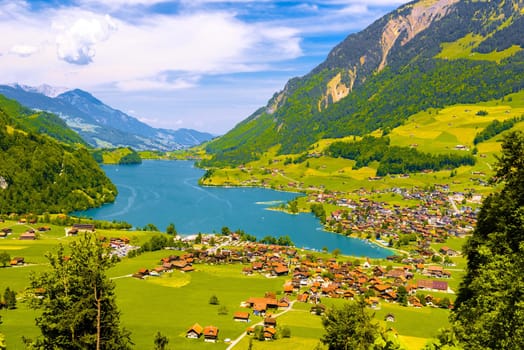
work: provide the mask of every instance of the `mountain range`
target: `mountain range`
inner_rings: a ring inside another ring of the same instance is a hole
[[[38,87],[32,87],[14,83],[9,85],[0,85],[0,94],[17,101],[24,106],[34,109],[54,113],[63,119],[69,127],[78,133],[86,143],[94,147],[101,148],[130,147],[136,150],[154,150],[167,151],[191,147],[214,138],[211,134],[190,129],[182,129],[174,130],[154,128],[122,112],[107,105],[89,93],[79,89],[69,90],[62,88],[54,88],[48,85],[42,85]]]
[[[269,149],[278,149],[277,154],[300,154],[320,139],[367,135],[375,131],[382,135],[401,125],[411,116],[419,112],[464,103],[474,103],[502,98],[524,89],[524,5],[522,1],[423,0],[411,2],[377,20],[364,30],[350,35],[333,49],[324,61],[305,76],[289,80],[282,91],[278,92],[262,107],[223,136],[212,141],[205,148],[212,158],[206,165],[236,165],[258,159]]]

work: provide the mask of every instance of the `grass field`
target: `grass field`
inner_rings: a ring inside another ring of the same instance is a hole
[[[310,158],[305,162],[297,164],[285,164],[287,158],[295,158],[299,155],[287,155],[277,156],[278,147],[274,147],[264,154],[260,160],[249,163],[242,169],[235,168],[217,169],[212,177],[204,183],[211,185],[248,185],[265,183],[268,187],[292,190],[288,183],[302,184],[301,189],[306,190],[310,187],[349,192],[355,189],[364,188],[369,190],[388,188],[393,186],[406,187],[425,187],[438,183],[449,183],[452,191],[462,191],[473,188],[479,193],[487,194],[491,189],[478,184],[476,180],[487,180],[493,173],[493,166],[496,161],[495,155],[500,151],[500,140],[502,135],[498,135],[477,145],[478,152],[476,165],[457,168],[455,176],[451,178],[451,171],[447,170],[426,174],[410,174],[410,178],[386,177],[378,181],[369,181],[369,178],[375,176],[376,165],[353,170],[354,160],[336,159],[325,156]],[[454,150],[457,145],[462,145],[471,151],[474,147],[473,140],[476,135],[494,120],[502,121],[524,115],[524,92],[509,95],[502,99],[471,105],[456,105],[437,110],[431,109],[413,115],[402,125],[392,130],[388,135],[392,145],[408,147],[416,145],[418,151],[431,153],[450,153],[467,154],[471,152]],[[320,140],[311,146],[309,152],[322,153],[332,142],[359,140],[352,136],[339,139],[330,139]],[[516,130],[524,130],[524,122],[519,122],[512,128]],[[487,115],[476,115],[481,110],[487,112]],[[374,136],[380,136],[380,132],[375,132]]]

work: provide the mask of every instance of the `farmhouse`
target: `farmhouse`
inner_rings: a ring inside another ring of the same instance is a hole
[[[447,292],[448,290],[448,283],[444,281],[428,280],[420,280],[418,281],[417,282],[417,287],[418,289],[429,290],[442,291]]]
[[[277,332],[277,331],[275,328],[271,327],[265,327],[264,330],[264,339],[267,340],[272,340],[274,339]]]
[[[440,248],[439,252],[442,254],[452,257],[458,256],[459,254],[458,252],[446,246],[442,246],[444,247]]]
[[[23,265],[25,262],[23,257],[15,257],[10,261],[10,265],[13,266],[19,265]]]
[[[218,340],[218,336],[219,330],[217,327],[213,326],[206,326],[203,331],[205,342],[215,342]]]
[[[201,326],[197,323],[195,323],[186,333],[186,337],[192,339],[197,339],[202,335],[203,331],[203,327]]]
[[[270,314],[269,316],[265,317],[264,322],[264,327],[269,327],[276,328],[277,324],[277,322],[276,318],[272,317]]]
[[[238,322],[249,322],[250,318],[250,316],[249,312],[235,312],[234,316],[233,314],[233,319]]]
[[[21,240],[34,240],[36,239],[36,235],[34,231],[33,232],[29,231],[26,232],[21,234],[19,238]]]
[[[95,233],[95,225],[93,224],[85,224],[77,223],[72,225],[72,227],[68,229],[68,228],[65,229],[66,233],[66,236],[71,236],[76,235],[81,232]]]

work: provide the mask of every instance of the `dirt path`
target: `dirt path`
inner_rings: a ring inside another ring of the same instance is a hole
[[[240,336],[233,341],[227,348],[226,350],[231,350],[248,334],[245,332],[243,332]],[[272,317],[276,318],[288,312],[292,309],[293,305],[296,301],[292,301],[287,309],[277,314],[272,315]],[[252,326],[254,327],[259,325],[263,325],[263,320],[253,325]]]

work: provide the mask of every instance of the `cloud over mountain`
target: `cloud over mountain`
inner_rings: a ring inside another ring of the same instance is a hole
[[[108,39],[112,32],[117,31],[117,24],[107,15],[102,18],[98,18],[94,17],[89,19],[81,18],[77,20],[56,37],[57,50],[57,54],[59,58],[69,63],[82,65],[91,63],[96,53],[96,44]]]

